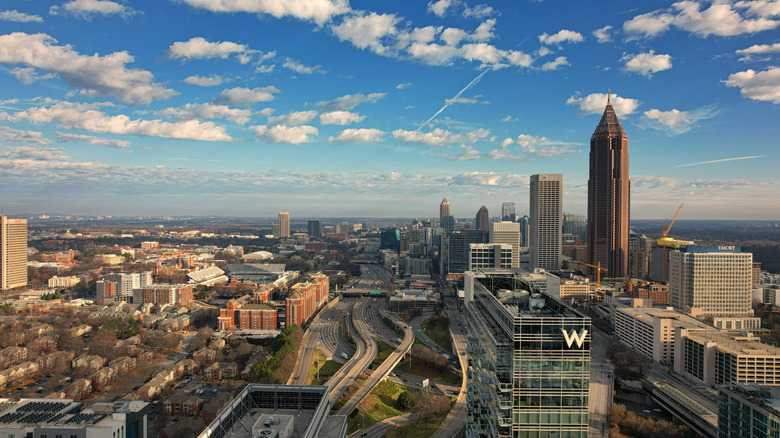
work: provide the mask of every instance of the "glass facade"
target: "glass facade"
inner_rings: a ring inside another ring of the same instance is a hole
[[[468,306],[469,358],[467,404],[468,421],[466,437],[588,437],[588,403],[590,368],[590,318],[546,294],[537,294],[531,286],[514,274],[481,273],[474,280],[474,295]],[[477,276],[473,271],[465,274]]]

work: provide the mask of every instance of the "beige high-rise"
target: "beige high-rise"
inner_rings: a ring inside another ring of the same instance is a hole
[[[520,242],[521,238],[520,229],[520,224],[515,222],[502,221],[500,222],[494,222],[490,224],[489,243],[508,244],[512,246],[512,255],[511,268],[519,268]]]
[[[562,214],[562,174],[535,174],[530,177],[530,215],[529,229],[530,233],[529,244],[531,257],[530,264],[531,268],[541,268],[547,270],[556,270],[561,268]]]
[[[278,216],[279,232],[279,237],[290,237],[290,217],[289,212],[280,212]]]
[[[27,219],[11,219],[4,216],[0,216],[0,290],[6,290],[27,285]]]

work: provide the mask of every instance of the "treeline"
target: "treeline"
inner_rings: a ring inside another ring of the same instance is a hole
[[[290,325],[285,327],[282,331],[273,341],[271,347],[271,355],[261,359],[252,367],[249,377],[249,382],[262,383],[271,383],[284,384],[292,371],[296,360],[297,354],[289,354],[297,352],[297,347],[301,342],[303,335],[302,330],[296,325]]]
[[[684,425],[640,416],[632,412],[626,411],[626,406],[619,404],[614,404],[610,409],[610,432],[609,436],[612,438],[622,438],[626,437],[637,438],[695,438],[701,435]]]
[[[413,344],[411,351],[412,356],[416,359],[431,367],[439,369],[446,367],[448,362],[448,359],[434,350],[423,345],[417,344]]]

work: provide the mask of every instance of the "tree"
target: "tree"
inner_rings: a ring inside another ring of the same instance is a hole
[[[396,401],[398,406],[399,410],[406,411],[412,408],[414,401],[413,397],[410,395],[409,391],[402,391],[399,395]]]

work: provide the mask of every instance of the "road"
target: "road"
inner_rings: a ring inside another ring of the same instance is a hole
[[[611,341],[610,337],[598,329],[592,326],[591,333],[591,361],[589,403],[589,437],[608,437],[609,429],[609,410],[612,403],[614,387],[614,367],[606,361],[606,347]]]
[[[457,306],[455,301],[450,295],[443,300],[447,306],[447,311],[450,321],[450,330],[452,335],[453,343],[452,344],[458,359],[463,378],[459,394],[455,403],[448,414],[443,421],[441,427],[431,436],[435,438],[450,438],[456,435],[465,425],[467,420],[466,411],[467,368],[468,366],[468,360],[466,352],[467,341],[468,341],[463,313],[457,310]]]
[[[367,324],[360,320],[357,316],[363,313],[370,300],[361,298],[356,302],[351,311],[347,320],[347,326],[351,337],[356,341],[357,349],[355,355],[327,382],[330,390],[330,403],[332,407],[339,399],[347,389],[351,385],[355,382],[373,360],[376,355],[377,350],[377,346],[372,336]]]

